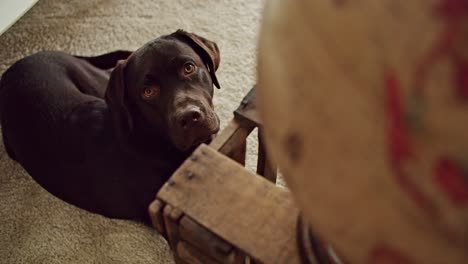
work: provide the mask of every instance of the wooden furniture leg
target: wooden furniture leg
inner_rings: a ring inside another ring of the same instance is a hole
[[[230,122],[211,143],[210,146],[214,149],[236,161],[242,165],[245,165],[246,147],[246,139],[251,132],[254,128],[254,126],[244,124],[234,118]]]
[[[277,168],[275,164],[268,158],[262,134],[262,129],[259,128],[258,135],[258,151],[257,170],[257,174],[264,176],[265,178],[274,183],[276,183],[277,177]]]

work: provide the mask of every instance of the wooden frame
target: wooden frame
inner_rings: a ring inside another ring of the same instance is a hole
[[[230,122],[213,141],[209,146],[245,166],[246,144],[246,140],[255,127],[258,127],[258,149],[257,174],[263,176],[271,182],[276,183],[277,175],[277,167],[268,157],[265,147],[262,132],[262,124],[259,118],[256,110],[255,95],[255,87],[253,87],[244,98],[238,108],[234,112],[234,117]]]
[[[199,263],[208,264],[218,264],[299,263],[314,264],[321,263],[326,264],[337,263],[328,258],[322,243],[311,233],[308,224],[300,221],[300,214],[288,190],[275,185],[277,174],[277,166],[268,158],[263,139],[262,125],[255,110],[255,86],[249,92],[235,112],[234,117],[212,142],[209,146],[201,145],[181,166],[161,189],[148,209],[152,224],[168,241],[177,264]],[[255,127],[259,128],[259,147],[256,173],[265,177],[259,177],[244,168],[245,163],[247,138]]]
[[[149,206],[149,212],[153,225],[167,240],[173,252],[176,263],[230,263],[234,264],[253,263],[300,263],[300,250],[297,243],[297,221],[299,213],[288,190],[277,186],[262,177],[257,177],[238,163],[206,145],[202,145],[183,164],[157,194],[156,200]]]

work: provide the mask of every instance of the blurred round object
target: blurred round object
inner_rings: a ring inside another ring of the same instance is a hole
[[[278,164],[304,215],[320,236],[330,242],[341,256],[352,263],[468,263],[468,10],[468,0],[413,1],[403,0],[363,0],[359,1],[333,0],[299,1],[269,0],[265,8],[259,43],[258,88],[258,105],[265,128],[267,148]]]

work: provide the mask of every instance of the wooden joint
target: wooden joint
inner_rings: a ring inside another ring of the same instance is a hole
[[[148,208],[148,212],[153,226],[161,235],[167,238],[163,219],[163,208],[164,206],[161,200],[155,199],[150,205]]]
[[[246,142],[247,138],[251,132],[255,127],[251,125],[241,123],[241,122],[233,118],[224,130],[211,142],[210,147],[229,157],[234,160],[243,165],[245,164]]]
[[[178,222],[181,217],[182,217],[183,213],[182,211],[168,204],[164,207],[163,213],[163,217],[166,234],[166,237],[170,246],[173,250],[175,249],[180,239],[178,227]]]
[[[200,250],[204,254],[209,256],[221,263],[235,263],[237,257],[240,253],[231,245],[199,224],[186,215],[180,221],[180,226],[179,230],[181,238]]]
[[[272,162],[271,158],[267,153],[263,138],[263,130],[259,128],[258,135],[258,149],[257,170],[257,174],[258,174],[264,177],[271,182],[276,183],[277,177],[277,166]]]
[[[188,243],[184,241],[180,241],[177,245],[176,249],[178,256],[183,262],[193,264],[220,264],[223,262],[218,262],[207,256],[203,254],[191,245]]]

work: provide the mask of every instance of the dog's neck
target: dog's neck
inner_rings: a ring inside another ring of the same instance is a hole
[[[134,149],[139,153],[150,156],[158,156],[185,159],[190,155],[190,152],[185,152],[181,151],[175,146],[162,128],[148,128],[146,122],[138,115],[134,115],[138,117],[134,119],[134,126],[132,131],[129,137],[129,142]]]
[[[143,115],[135,110],[135,107],[130,107],[131,115],[133,116],[132,123],[132,127],[131,131],[124,129],[121,127],[123,123],[119,118],[123,118],[121,116],[111,115],[112,111],[108,112],[111,117],[117,142],[123,149],[143,159],[156,160],[169,160],[178,162],[182,162],[190,155],[192,151],[182,151],[177,148],[166,134],[164,128],[148,128],[147,122],[143,119]]]

